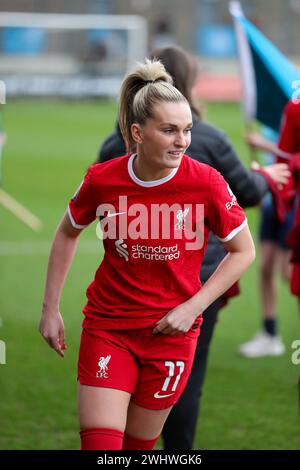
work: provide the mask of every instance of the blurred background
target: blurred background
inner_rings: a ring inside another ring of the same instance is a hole
[[[0,0],[0,17],[0,73],[6,84],[8,96],[28,93],[37,95],[50,94],[81,96],[87,95],[106,96],[117,94],[121,77],[134,60],[142,58],[149,49],[170,44],[179,44],[201,58],[202,75],[199,81],[199,92],[202,98],[212,100],[226,99],[237,100],[239,95],[234,32],[226,0],[145,0]],[[300,0],[243,0],[242,6],[246,16],[287,55],[296,63],[299,59],[300,27]],[[49,14],[48,18],[34,18],[30,13]],[[85,19],[78,17],[71,20],[70,15],[92,15]],[[6,14],[11,12],[27,13],[23,17]],[[102,17],[97,20],[94,15],[106,15],[106,20]],[[56,14],[65,14],[59,19]]]
[[[50,244],[56,227],[87,168],[96,158],[102,141],[114,129],[117,109],[116,99],[123,75],[136,60],[142,60],[151,48],[174,44],[182,46],[199,58],[200,72],[195,91],[203,111],[203,119],[226,131],[242,161],[249,167],[251,156],[244,142],[245,126],[240,110],[241,90],[234,31],[226,0],[43,0],[0,0],[0,79],[6,86],[6,100],[0,100],[0,132],[2,139],[1,189],[12,199],[0,205],[0,449],[78,449],[79,442],[76,408],[76,364],[86,285],[91,281],[103,253],[93,225],[82,234],[78,250],[63,293],[61,311],[65,321],[68,350],[63,361],[39,337],[38,326]],[[237,347],[255,331],[260,318],[257,271],[259,254],[257,260],[242,280],[242,295],[231,301],[221,314],[212,347],[196,444],[196,449],[300,449],[300,440],[297,386],[300,367],[292,362],[292,342],[300,338],[296,299],[291,297],[288,287],[279,279],[279,314],[280,328],[287,350],[283,356],[252,361],[238,356]],[[300,0],[246,0],[241,2],[245,15],[298,66],[300,52]],[[258,209],[248,209],[247,214],[254,238],[258,227]],[[19,216],[30,210],[26,223]]]

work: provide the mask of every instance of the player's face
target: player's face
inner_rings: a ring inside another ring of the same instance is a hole
[[[190,107],[186,102],[175,103],[169,102],[161,102],[154,107],[154,113],[152,118],[147,119],[146,123],[142,126],[137,125],[138,153],[139,157],[150,167],[160,170],[170,170],[179,166],[184,153],[190,144],[191,140],[192,117]]]

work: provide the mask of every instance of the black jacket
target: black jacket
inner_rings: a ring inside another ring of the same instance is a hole
[[[193,115],[192,142],[186,152],[189,156],[218,170],[229,184],[238,201],[241,206],[246,207],[257,205],[268,190],[268,186],[264,177],[257,173],[247,170],[245,166],[240,161],[226,136],[223,132],[208,124],[201,122],[196,115]],[[200,277],[202,282],[206,281],[214,271],[226,254],[226,252],[222,244],[213,233],[210,233],[209,241],[201,269]],[[117,126],[116,130],[104,141],[99,153],[99,161],[103,162],[122,155],[126,154],[126,150],[119,127]]]

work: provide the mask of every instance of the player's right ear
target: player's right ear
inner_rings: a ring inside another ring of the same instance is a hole
[[[137,144],[141,144],[143,140],[142,137],[142,130],[140,124],[136,123],[133,123],[131,126],[131,131],[132,137],[135,143]]]

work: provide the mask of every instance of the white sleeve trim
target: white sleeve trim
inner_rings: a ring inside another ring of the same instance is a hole
[[[71,213],[70,207],[68,206],[67,210],[72,226],[77,229],[83,229],[87,227],[89,225],[80,225],[75,223],[77,222],[75,222]]]
[[[247,224],[247,218],[245,218],[245,219],[240,226],[236,228],[232,231],[224,238],[217,237],[221,242],[225,242],[229,241],[241,231]]]

